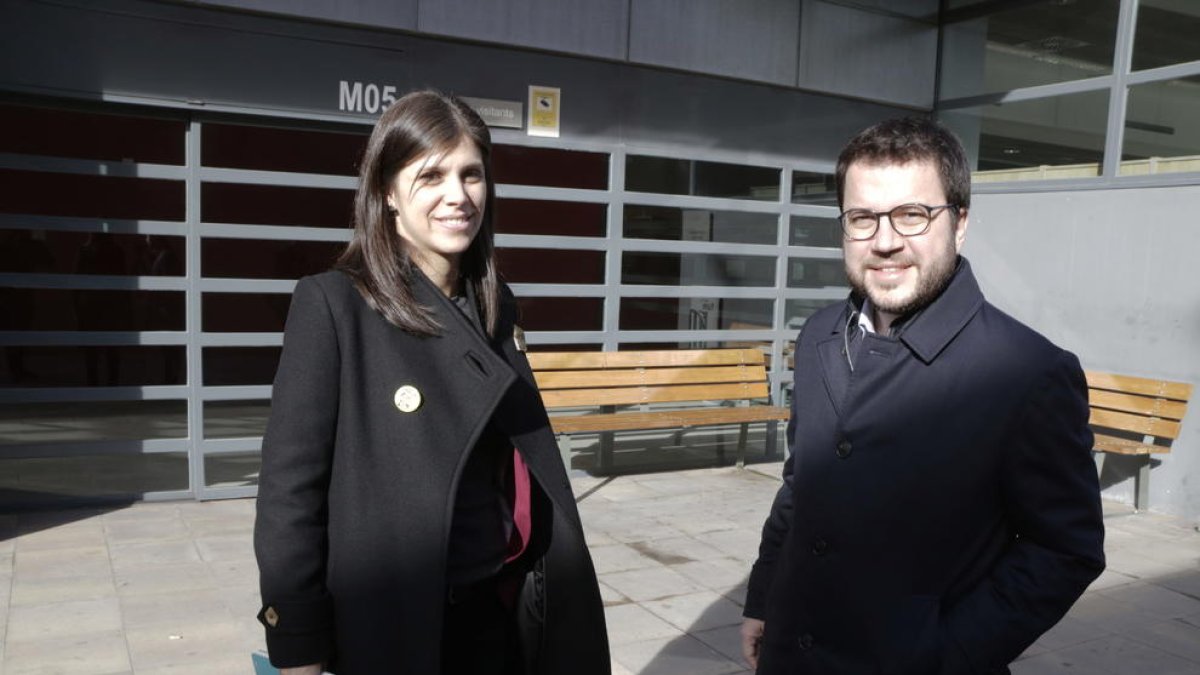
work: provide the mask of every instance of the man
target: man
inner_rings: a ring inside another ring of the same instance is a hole
[[[984,301],[967,260],[959,256],[968,226],[970,171],[961,143],[943,126],[920,118],[885,121],[858,134],[843,151],[836,166],[846,271],[853,290],[847,302],[825,308],[808,319],[795,345],[795,380],[784,481],[765,524],[759,555],[750,577],[742,631],[744,653],[759,674],[925,674],[1008,673],[1007,664],[1057,622],[1104,567],[1102,518],[1097,478],[1091,457],[1086,386],[1077,358]]]

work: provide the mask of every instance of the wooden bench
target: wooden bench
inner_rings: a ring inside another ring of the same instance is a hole
[[[1135,509],[1142,510],[1148,506],[1150,455],[1170,452],[1170,446],[1166,444],[1178,437],[1183,419],[1193,388],[1190,384],[1100,372],[1088,371],[1086,377],[1089,389],[1090,423],[1095,434],[1094,454],[1098,472],[1102,471],[1107,453],[1138,456],[1140,460],[1135,481]]]
[[[571,434],[600,433],[599,469],[611,469],[613,432],[678,429],[677,439],[686,428],[740,424],[737,448],[737,466],[743,466],[749,423],[767,423],[767,453],[775,452],[778,423],[789,418],[789,409],[770,405],[764,356],[759,349],[710,349],[704,350],[625,351],[619,352],[533,352],[528,355],[544,404],[552,413],[565,408],[591,408],[596,410],[582,414],[552,414],[550,420],[566,465],[570,466]],[[764,401],[763,405],[751,405],[755,401]]]

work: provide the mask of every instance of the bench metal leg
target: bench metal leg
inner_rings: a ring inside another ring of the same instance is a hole
[[[769,460],[773,459],[777,457],[778,443],[778,431],[779,425],[778,421],[767,422],[765,447],[764,452],[764,457]]]
[[[744,468],[745,460],[745,450],[747,442],[749,423],[741,423],[739,431],[736,460],[737,467],[740,469]]]
[[[1139,455],[1139,464],[1135,481],[1135,509],[1139,511],[1148,509],[1149,489],[1150,467],[1150,455]]]
[[[597,462],[598,468],[602,471],[607,471],[611,469],[613,465],[614,439],[614,432],[601,432],[599,435],[599,442]]]
[[[571,438],[569,434],[559,434],[557,439],[560,455],[565,469],[569,472],[571,471],[572,449]]]

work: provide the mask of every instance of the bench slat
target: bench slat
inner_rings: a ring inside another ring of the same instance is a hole
[[[536,372],[535,377],[539,390],[599,388],[628,386],[744,382],[760,382],[766,379],[765,369],[761,366],[724,366],[706,367],[602,370],[569,370]]]
[[[595,369],[716,365],[761,364],[765,362],[761,351],[754,349],[719,349],[715,350],[668,350],[613,352],[532,352],[527,355],[533,371]]]
[[[1173,421],[1107,410],[1092,408],[1089,421],[1091,425],[1154,436],[1159,438],[1176,439],[1180,433],[1181,423]]]
[[[1167,398],[1185,402],[1189,400],[1193,390],[1193,385],[1186,383],[1151,379],[1093,371],[1087,371],[1085,374],[1089,387],[1093,388]]]
[[[1186,404],[1182,402],[1104,390],[1089,389],[1089,402],[1092,407],[1139,414],[1149,416],[1166,418],[1178,421],[1182,419],[1186,411]]]
[[[622,387],[607,389],[584,389],[550,390],[540,392],[546,408],[595,406],[602,405],[627,405],[645,403],[719,400],[733,400],[767,398],[769,393],[765,382],[748,383],[689,385],[654,387]]]
[[[550,418],[554,433],[583,433],[605,431],[646,430],[776,421],[787,420],[789,409],[775,406],[750,406],[746,407],[729,407],[714,409],[656,411],[641,413],[624,413],[570,416],[554,416]]]
[[[1099,434],[1096,434],[1094,448],[1099,451],[1130,455],[1162,454],[1171,452],[1169,447],[1141,443],[1127,439]]]

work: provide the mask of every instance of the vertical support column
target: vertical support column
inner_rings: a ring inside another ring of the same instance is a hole
[[[621,289],[623,209],[625,200],[624,180],[625,170],[625,153],[623,148],[617,148],[610,156],[608,212],[605,253],[605,284],[602,351],[616,351],[618,346],[619,316]]]
[[[1128,94],[1128,76],[1131,68],[1137,5],[1136,0],[1121,0],[1116,36],[1113,65],[1113,77],[1110,95],[1105,148],[1101,175],[1108,179],[1119,175],[1124,133],[1124,124]]]
[[[186,138],[186,207],[185,212],[186,240],[186,291],[185,296],[186,320],[186,365],[188,396],[188,467],[190,492],[196,499],[203,499],[205,480],[203,445],[202,356],[201,340],[202,328],[201,304],[200,197],[201,184],[200,177],[202,124],[193,117],[189,122]]]

